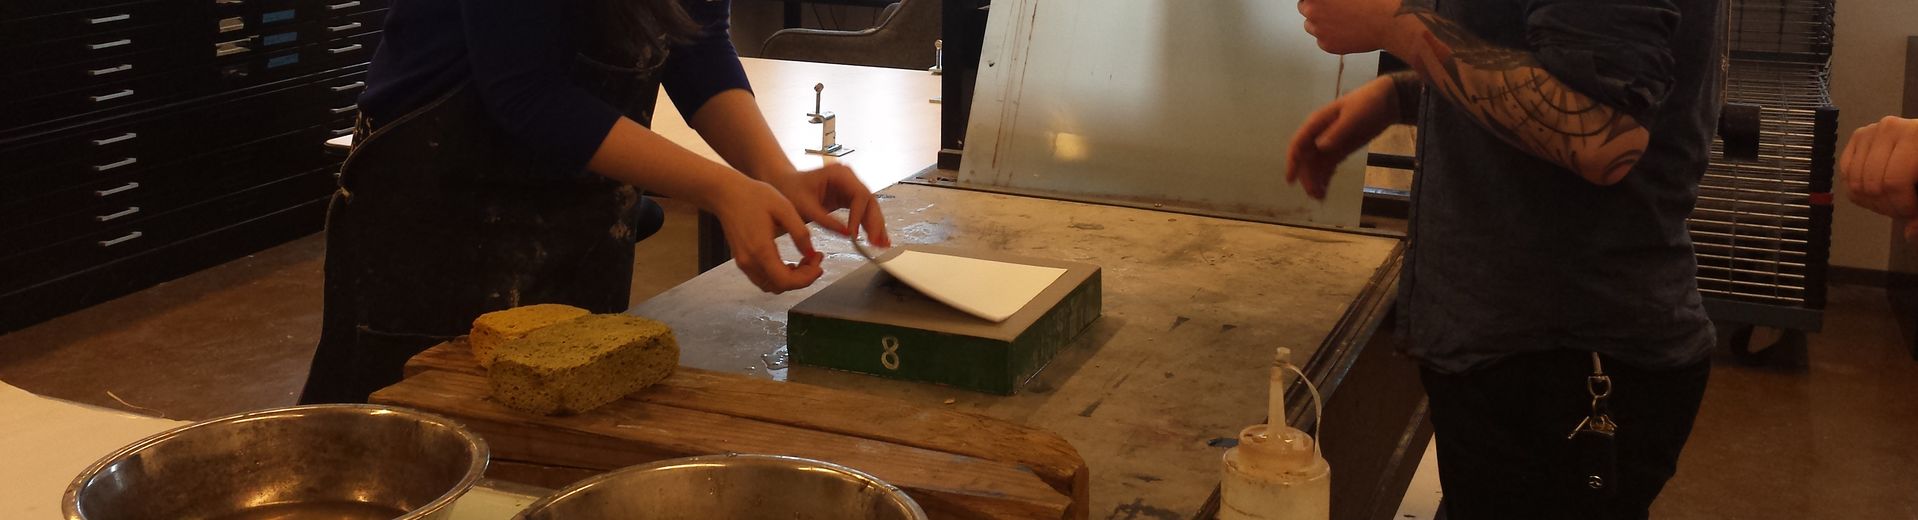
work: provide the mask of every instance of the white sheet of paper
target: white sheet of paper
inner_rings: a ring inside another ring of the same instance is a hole
[[[0,382],[0,519],[51,520],[62,518],[62,499],[66,488],[79,473],[109,453],[146,437],[191,423],[143,416],[46,397]],[[539,498],[477,486],[456,503],[449,518],[453,520],[507,520]]]
[[[142,416],[40,396],[0,382],[0,462],[0,499],[0,519],[61,519],[61,503],[66,486],[84,469],[106,455],[135,441],[189,423]]]
[[[905,251],[879,264],[887,273],[929,297],[972,315],[995,322],[1001,322],[1017,313],[1068,270],[914,251]]]

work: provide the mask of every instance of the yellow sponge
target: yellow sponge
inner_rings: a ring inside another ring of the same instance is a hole
[[[679,349],[671,329],[663,323],[643,318],[623,315],[590,315],[535,330],[521,338],[499,346],[492,366],[488,372],[492,396],[497,402],[524,412],[545,415],[569,415],[583,413],[626,396],[664,379],[678,366]]]
[[[483,314],[475,320],[468,337],[468,342],[476,359],[482,367],[489,367],[493,364],[498,346],[522,337],[534,330],[591,314],[587,310],[563,304],[537,304]]]

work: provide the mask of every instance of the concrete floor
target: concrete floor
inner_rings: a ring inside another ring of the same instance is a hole
[[[314,235],[0,337],[0,381],[43,395],[182,420],[199,420],[250,410],[295,404],[318,336],[320,323],[323,238]],[[639,302],[696,276],[696,212],[690,205],[661,199],[668,215],[662,231],[638,246],[631,300]]]
[[[1810,337],[1810,368],[1797,371],[1742,367],[1721,353],[1714,368],[1704,404],[1677,474],[1654,509],[1656,519],[1801,519],[1824,518],[1918,519],[1918,433],[1918,365],[1893,318],[1883,289],[1854,286],[1832,286],[1823,333]]]
[[[1743,367],[1725,359],[1715,367],[1702,413],[1678,475],[1655,508],[1655,519],[1758,519],[1839,518],[1918,519],[1918,449],[1911,445],[1918,424],[1918,362],[1911,359],[1881,289],[1857,286],[1833,286],[1823,334],[1811,337],[1809,369],[1798,371]],[[0,380],[43,395],[177,419],[191,420],[294,403],[318,332],[322,241],[316,235],[1,337]],[[694,276],[693,216],[689,208],[668,201],[668,227],[640,246],[633,297],[636,302]]]

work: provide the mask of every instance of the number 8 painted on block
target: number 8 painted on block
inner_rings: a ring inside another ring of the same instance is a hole
[[[895,337],[887,336],[882,339],[882,346],[884,350],[880,357],[881,364],[889,370],[898,370],[900,365],[900,358],[898,352],[900,345],[899,340]]]

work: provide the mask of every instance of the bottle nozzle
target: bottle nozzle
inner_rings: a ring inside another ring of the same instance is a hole
[[[1282,428],[1286,426],[1285,383],[1285,375],[1287,368],[1290,364],[1291,352],[1289,348],[1279,347],[1276,352],[1272,372],[1270,377],[1271,385],[1269,397],[1268,423],[1275,428]]]

